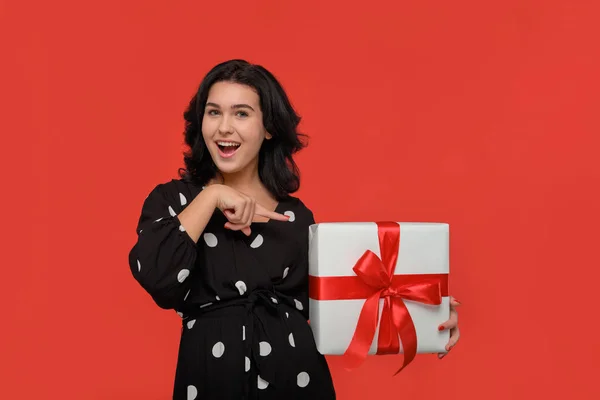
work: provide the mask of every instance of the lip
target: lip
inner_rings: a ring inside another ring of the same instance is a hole
[[[233,143],[240,144],[237,142],[224,140],[220,140],[215,142],[220,157],[225,159],[233,157],[237,152],[241,146],[241,145],[237,147],[235,151],[227,154],[222,151],[218,144],[218,142]]]

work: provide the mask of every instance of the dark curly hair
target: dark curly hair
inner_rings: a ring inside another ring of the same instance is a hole
[[[185,168],[179,169],[179,174],[182,179],[202,186],[215,177],[218,171],[209,153],[201,131],[204,113],[209,91],[213,84],[222,81],[234,82],[251,87],[257,92],[263,116],[263,126],[273,137],[269,140],[264,141],[260,150],[258,167],[260,179],[274,197],[280,200],[297,191],[300,184],[299,170],[293,159],[292,155],[305,147],[307,143],[300,141],[307,136],[299,133],[297,128],[301,118],[294,110],[284,90],[273,74],[260,65],[255,65],[243,60],[228,60],[219,64],[209,71],[200,84],[197,92],[184,113],[185,125],[185,143],[189,148],[184,154]]]

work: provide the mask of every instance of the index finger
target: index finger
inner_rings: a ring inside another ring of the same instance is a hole
[[[285,215],[265,209],[264,207],[257,203],[255,207],[255,214],[265,217],[281,221],[287,221],[289,220],[289,216]]]

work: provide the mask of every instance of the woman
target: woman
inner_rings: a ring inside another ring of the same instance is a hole
[[[311,210],[298,198],[291,196],[299,187],[298,171],[292,156],[303,147],[297,127],[300,120],[276,78],[262,67],[238,59],[218,64],[207,74],[184,115],[186,121],[185,140],[189,147],[179,179],[157,185],[145,200],[138,225],[138,239],[129,256],[129,264],[134,277],[161,308],[177,310],[183,321],[173,399],[335,399],[335,391],[325,359],[316,349],[308,320],[308,227],[315,222]],[[444,327],[455,330],[455,310],[452,317]],[[450,346],[458,339],[457,330],[451,338]]]

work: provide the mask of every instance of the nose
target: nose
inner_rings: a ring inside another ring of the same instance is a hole
[[[219,133],[225,134],[229,134],[233,132],[233,129],[230,120],[227,116],[223,116],[221,119],[218,127]]]

